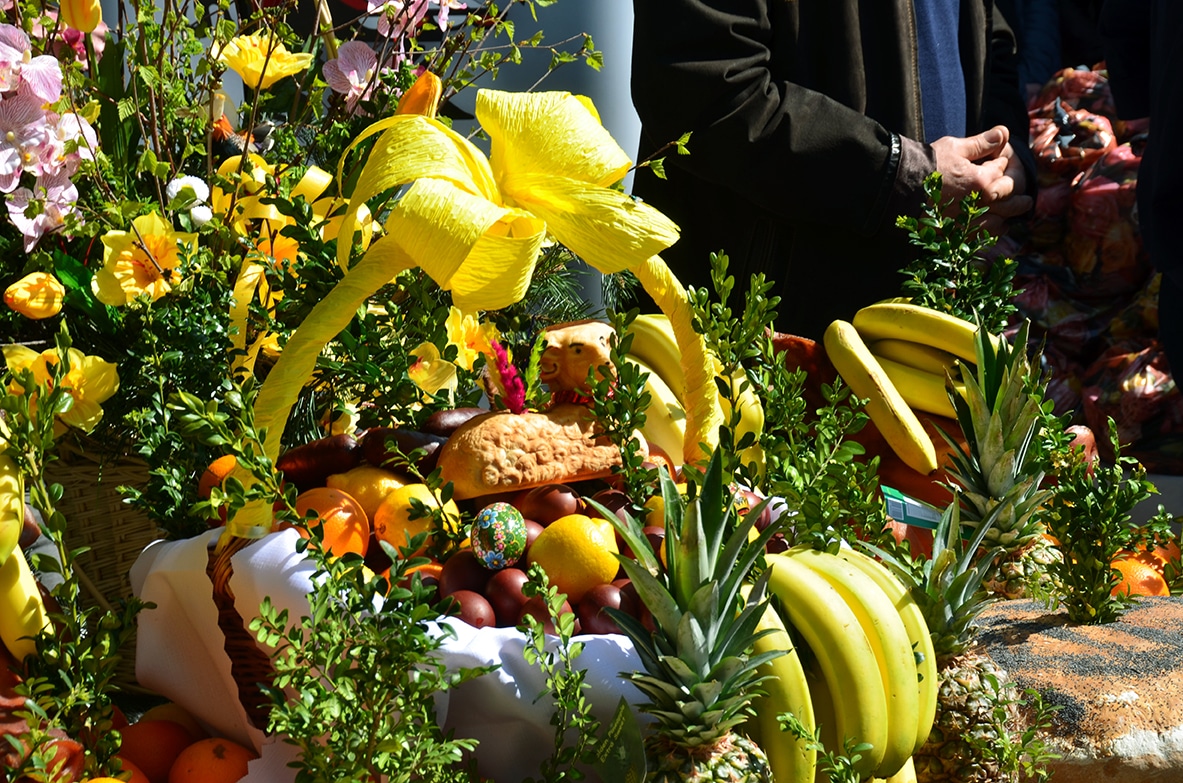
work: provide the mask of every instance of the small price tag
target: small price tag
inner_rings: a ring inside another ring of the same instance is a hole
[[[881,486],[886,505],[887,514],[898,522],[934,530],[941,519],[941,510],[931,505],[903,493],[889,486]]]
[[[596,758],[592,766],[599,773],[602,780],[624,783],[642,783],[645,779],[647,770],[644,745],[639,724],[628,702],[622,697],[605,736],[598,742],[595,750]]]

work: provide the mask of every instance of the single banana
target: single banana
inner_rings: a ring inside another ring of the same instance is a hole
[[[814,729],[813,708],[806,676],[796,649],[777,610],[770,603],[757,626],[757,631],[772,631],[756,641],[753,653],[759,654],[773,650],[786,652],[759,668],[760,674],[771,676],[760,686],[766,693],[754,699],[755,716],[745,725],[755,730],[749,732],[766,754],[775,783],[814,783],[816,772],[816,751],[806,747],[806,742],[781,731],[777,715],[790,711],[809,731]],[[749,588],[743,590],[745,600]]]
[[[839,552],[839,556],[861,570],[876,582],[894,605],[900,615],[915,654],[918,683],[919,704],[914,752],[922,747],[929,737],[936,716],[938,691],[938,676],[935,653],[929,628],[921,610],[912,594],[900,580],[886,567],[867,554],[857,549],[843,547]]]
[[[633,336],[629,356],[639,360],[653,369],[656,373],[674,393],[680,405],[684,404],[686,390],[684,374],[681,367],[681,352],[668,317],[663,314],[641,314],[636,317],[625,331]]]
[[[646,421],[641,431],[647,441],[661,449],[677,467],[682,464],[686,422],[686,415],[681,403],[659,375],[649,365],[632,355],[625,358],[648,374],[645,389],[652,399],[646,413]]]
[[[12,459],[0,452],[0,563],[4,563],[17,547],[24,520],[24,494],[23,477]],[[1,448],[4,442],[0,441]]]
[[[887,727],[888,719],[884,685],[874,649],[856,615],[834,585],[795,558],[780,554],[769,554],[767,558],[770,575],[769,590],[781,600],[781,608],[794,628],[804,637],[816,657],[834,701],[835,736],[871,744],[871,749],[859,760],[858,771],[865,776],[873,774],[882,764],[888,735]]]
[[[887,714],[887,737],[883,751],[883,759],[874,771],[875,776],[886,777],[895,774],[912,755],[916,736],[916,717],[919,707],[916,666],[909,637],[897,610],[876,582],[852,565],[835,555],[810,548],[794,548],[787,553],[790,558],[802,563],[829,582],[839,593],[858,619],[874,651],[882,681]]]
[[[886,783],[918,783],[918,779],[916,773],[913,759],[910,757],[904,765],[897,773],[886,780]]]
[[[837,735],[834,698],[817,657],[811,650],[803,650],[801,656],[814,714],[815,727],[824,750],[838,753],[842,752],[843,746]],[[817,771],[819,782],[823,777],[822,770]]]
[[[22,552],[18,548],[0,566],[0,640],[18,662],[37,651],[33,638],[40,634],[48,625],[48,616],[35,578]]]
[[[935,445],[914,412],[900,394],[877,360],[871,354],[856,328],[849,322],[836,320],[827,328],[823,338],[827,354],[838,373],[856,396],[867,400],[866,412],[895,453],[910,467],[924,475],[930,475],[938,469]]]
[[[763,430],[765,418],[761,400],[755,391],[755,386],[751,381],[743,367],[737,367],[729,380],[731,398],[735,400],[739,413],[739,419],[734,429],[733,436],[737,444],[747,433],[752,433],[756,439],[753,444],[740,450],[739,455],[741,463],[745,465],[755,463],[758,475],[763,477],[766,463],[763,447],[758,443]],[[730,400],[720,393],[719,401],[725,422],[730,422],[732,413]],[[721,377],[721,368],[718,360],[712,357],[716,370],[716,375]]]
[[[956,372],[958,357],[949,352],[924,343],[892,338],[870,341],[868,346],[872,354],[881,359],[889,359],[914,368],[935,374],[942,377],[948,372]]]
[[[38,585],[18,544],[24,520],[24,495],[23,478],[12,459],[0,454],[0,641],[18,661],[37,650],[31,637],[38,635],[48,624],[48,618]]]
[[[926,344],[951,353],[963,360],[972,363],[977,361],[975,343],[977,328],[975,324],[955,316],[926,307],[907,303],[878,303],[861,308],[855,313],[853,324],[865,340],[872,342],[884,339],[899,339]]]
[[[890,359],[880,357],[876,359],[907,404],[914,409],[956,420],[956,410],[946,389],[946,378],[944,374],[936,374],[900,363]],[[964,397],[964,384],[954,382],[954,389]]]

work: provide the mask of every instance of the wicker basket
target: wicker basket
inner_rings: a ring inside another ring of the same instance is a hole
[[[65,541],[71,549],[88,548],[75,559],[74,570],[80,584],[82,600],[85,606],[109,609],[120,600],[133,597],[129,571],[144,548],[164,535],[148,517],[125,502],[119,486],[144,487],[148,477],[148,467],[144,462],[127,456],[101,458],[95,454],[63,443],[57,460],[47,466],[47,477],[50,482],[62,484],[64,491],[57,508],[67,520]],[[135,678],[135,639],[133,634],[116,669],[115,682],[126,691],[144,693]]]
[[[259,684],[271,681],[274,671],[270,656],[259,647],[253,634],[247,629],[244,619],[235,607],[235,597],[229,585],[232,574],[232,556],[255,541],[237,536],[229,538],[222,547],[210,547],[207,571],[212,587],[213,599],[218,611],[218,626],[225,638],[224,648],[231,663],[231,675],[238,688],[240,701],[249,720],[255,728],[266,731],[269,721],[271,703]]]

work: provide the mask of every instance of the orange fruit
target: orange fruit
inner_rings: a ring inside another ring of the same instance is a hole
[[[394,490],[379,505],[373,518],[373,529],[378,538],[386,541],[399,550],[407,546],[409,538],[433,529],[434,522],[432,516],[424,516],[412,519],[413,508],[412,501],[417,500],[429,509],[441,507],[440,500],[427,485],[420,483],[411,483]],[[451,532],[457,532],[460,524],[459,511],[454,501],[450,500],[442,506],[446,524]]]
[[[234,783],[247,775],[249,762],[257,757],[254,751],[229,739],[215,737],[201,740],[184,749],[172,765],[167,778],[167,783]]]
[[[208,499],[214,486],[221,486],[224,481],[237,466],[237,457],[232,454],[225,454],[213,460],[200,477],[198,485],[199,498]]]
[[[146,774],[131,762],[117,755],[116,758],[121,766],[121,774],[126,773],[130,775],[127,781],[120,781],[120,783],[150,783],[149,779]],[[105,777],[94,779],[91,783],[97,783],[100,781],[106,781],[119,780],[116,778],[110,778]]]
[[[189,732],[184,726],[171,720],[141,720],[121,730],[122,740],[118,755],[138,767],[151,783],[168,783],[169,770],[180,753],[193,742]]]
[[[1120,556],[1111,563],[1112,567],[1118,570],[1122,576],[1121,582],[1112,589],[1111,594],[1116,595],[1120,594],[1150,596],[1166,596],[1170,594],[1169,588],[1160,570],[1153,565],[1138,557],[1127,556]]]
[[[583,514],[572,514],[558,519],[543,529],[527,553],[528,564],[538,563],[546,573],[551,584],[567,595],[567,600],[574,606],[591,588],[613,581],[620,565],[614,554],[618,551],[612,524],[606,520],[595,519]]]
[[[340,556],[347,552],[353,552],[364,557],[368,549],[370,534],[369,517],[356,499],[343,490],[327,487],[315,487],[298,494],[295,503],[295,511],[303,520],[311,510],[320,518],[324,537],[323,541],[326,551],[333,556]],[[299,526],[300,535],[307,537],[309,533],[305,526]]]
[[[140,721],[151,720],[171,720],[181,725],[189,731],[193,742],[207,737],[207,733],[190,713],[179,705],[173,702],[165,702],[165,703],[154,706],[145,711],[140,717]]]
[[[350,495],[359,503],[371,522],[375,519],[377,508],[390,493],[406,485],[409,481],[406,477],[387,469],[366,464],[361,464],[343,473],[333,474],[326,478],[326,486],[343,491]]]

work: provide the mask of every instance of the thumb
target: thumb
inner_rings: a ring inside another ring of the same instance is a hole
[[[976,161],[986,157],[991,157],[1000,153],[1007,143],[1009,134],[1006,127],[999,125],[981,133],[964,139],[964,149],[965,155],[969,160]]]

